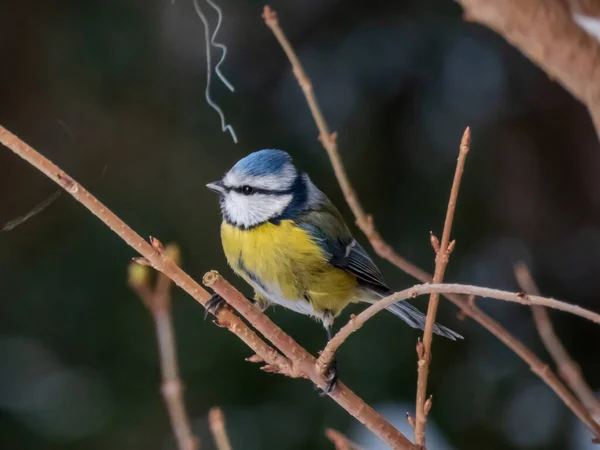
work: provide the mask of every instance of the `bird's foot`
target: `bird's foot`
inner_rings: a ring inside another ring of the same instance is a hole
[[[219,312],[227,303],[220,295],[215,293],[211,297],[207,302],[205,306],[205,313],[204,318],[206,319],[209,313],[211,313],[216,316]]]
[[[338,379],[337,360],[333,359],[328,366],[325,372],[325,376],[326,386],[320,393],[322,397],[326,396],[330,393],[336,388]]]

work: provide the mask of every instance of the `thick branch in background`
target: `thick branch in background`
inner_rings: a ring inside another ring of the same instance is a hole
[[[541,339],[548,352],[552,357],[556,364],[558,373],[596,420],[600,419],[600,401],[583,377],[579,365],[572,359],[556,333],[548,312],[544,306],[532,306],[532,310],[535,324]],[[522,290],[528,294],[539,295],[539,291],[527,266],[523,263],[519,263],[515,268],[515,276]]]
[[[562,1],[534,0],[456,0],[464,7],[466,20],[478,22],[492,29],[502,36],[588,107],[597,132],[600,136],[600,43],[576,24],[566,3]]]
[[[417,343],[418,365],[415,424],[414,428],[415,444],[425,447],[425,428],[428,412],[431,408],[431,399],[427,400],[427,384],[430,364],[432,359],[431,352],[433,333],[439,299],[439,293],[433,292],[430,296],[422,342]],[[432,234],[431,242],[435,252],[435,270],[433,278],[433,284],[442,283],[450,255],[454,247],[455,241],[450,242],[451,230],[461,181],[468,152],[470,148],[470,129],[466,128],[461,142],[458,159],[453,183],[448,204],[441,242]]]
[[[212,296],[197,283],[165,254],[163,246],[157,239],[151,238],[151,244],[146,241],[78,183],[61,169],[0,125],[0,142],[60,186],[97,217],[136,251],[143,256],[137,262],[150,265],[156,270],[164,274],[202,305],[204,306]],[[221,308],[217,316],[219,325],[226,328],[237,336],[257,354],[256,358],[251,357],[251,361],[266,362],[265,370],[284,374],[290,376],[301,376],[297,368],[308,370],[302,376],[312,377],[311,381],[323,389],[326,383],[315,371],[314,358],[267,318],[240,293],[218,275],[213,285],[217,289],[222,287],[221,295],[230,304],[237,305],[245,314],[245,318],[268,339],[273,343],[277,342],[285,347],[278,349],[291,359],[286,358],[266,343],[236,315],[226,308]],[[393,449],[413,449],[411,442],[372,408],[343,384],[338,382],[337,388],[328,395]],[[257,323],[252,323],[253,318]]]
[[[355,217],[357,225],[365,235],[378,255],[409,275],[424,283],[431,282],[433,277],[395,252],[393,248],[385,242],[375,227],[372,216],[366,214],[347,175],[337,147],[336,133],[331,133],[319,106],[310,81],[297,57],[293,48],[280,27],[276,13],[265,5],[263,16],[266,24],[273,32],[289,59],[294,73],[309,105],[319,132],[319,139],[328,154],[336,177],[347,202]],[[540,379],[544,381],[596,436],[600,436],[597,430],[597,423],[591,419],[585,409],[551,370],[527,347],[497,322],[478,308],[470,298],[454,295],[445,294],[446,298],[456,305],[464,315],[471,318],[490,332],[520,357]]]

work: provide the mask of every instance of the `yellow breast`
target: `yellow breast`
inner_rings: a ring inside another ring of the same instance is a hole
[[[233,269],[258,291],[263,293],[271,302],[280,303],[300,301],[304,302],[309,301],[315,311],[332,310],[336,315],[353,298],[356,290],[356,280],[354,276],[329,264],[321,249],[308,234],[289,220],[283,220],[277,225],[267,222],[248,230],[241,229],[223,222],[221,228],[223,248],[228,262]]]

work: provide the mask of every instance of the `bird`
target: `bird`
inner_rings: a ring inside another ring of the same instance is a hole
[[[263,310],[270,305],[275,304],[322,321],[329,341],[332,337],[334,320],[347,305],[358,302],[373,303],[393,293],[385,282],[379,269],[364,249],[353,237],[341,214],[325,194],[317,188],[306,173],[298,170],[287,152],[276,149],[264,149],[252,153],[239,160],[220,180],[205,185],[220,196],[222,246],[229,266],[254,289],[255,294],[252,300]],[[388,306],[387,310],[414,328],[424,329],[426,319],[423,313],[405,300]],[[327,369],[325,395],[334,389],[338,378],[337,363],[335,359]],[[433,332],[452,340],[462,339],[461,335],[439,324],[434,324]],[[216,309],[224,305],[224,300],[215,294],[209,302],[207,310]]]

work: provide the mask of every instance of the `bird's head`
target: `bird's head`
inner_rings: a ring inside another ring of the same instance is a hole
[[[289,154],[280,150],[260,150],[245,157],[236,163],[225,175],[222,180],[207,184],[208,188],[219,194],[221,198],[221,208],[224,218],[228,223],[243,228],[250,228],[267,221],[279,218],[296,203],[306,201],[306,183],[305,178],[295,167]]]

